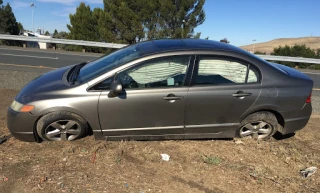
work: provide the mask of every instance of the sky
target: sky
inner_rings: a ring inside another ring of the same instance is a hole
[[[320,36],[320,0],[206,0],[204,7],[206,15],[206,19],[203,24],[196,28],[194,32],[201,32],[201,38],[209,37],[212,40],[218,40],[226,38],[234,45],[239,46],[250,44],[256,39],[255,43],[269,41],[273,39],[280,38],[315,36]],[[102,0],[35,0],[31,1],[27,0],[4,0],[4,4],[9,3],[12,7],[17,20],[22,23],[25,29],[32,30],[32,10],[29,3],[33,3],[37,6],[34,10],[34,24],[35,28],[41,27],[52,34],[55,28],[59,31],[68,31],[66,26],[69,22],[69,14],[75,13],[76,7],[82,2],[89,4],[91,8],[99,7],[103,8]]]

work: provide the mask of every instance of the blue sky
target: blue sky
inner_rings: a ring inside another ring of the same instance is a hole
[[[278,38],[295,37],[316,36],[320,36],[320,0],[207,0],[204,7],[206,14],[206,21],[200,26],[195,29],[196,32],[202,32],[201,38],[209,37],[212,40],[219,40],[226,37],[234,45],[238,46],[250,44],[254,38],[257,42],[263,42]],[[30,3],[34,3],[37,7],[34,12],[35,16],[35,27],[40,27],[52,33],[55,28],[59,31],[67,31],[66,23],[69,23],[69,14],[75,12],[76,8],[82,1],[91,6],[91,8],[98,7],[103,7],[102,0],[35,0],[31,1],[27,0],[4,0],[5,3],[9,2],[12,7],[18,21],[21,22],[26,29],[32,29],[32,15]]]

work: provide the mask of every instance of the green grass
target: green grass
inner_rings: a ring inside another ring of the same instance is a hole
[[[203,156],[203,158],[202,158],[204,163],[212,165],[217,165],[221,164],[223,160],[220,158],[216,156],[205,156],[207,155]]]

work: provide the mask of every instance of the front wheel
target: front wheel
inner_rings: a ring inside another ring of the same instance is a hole
[[[253,114],[252,114],[245,118],[241,123],[237,133],[238,137],[242,138],[251,136],[253,139],[258,140],[267,140],[271,137],[277,132],[278,128],[278,123],[277,119],[274,114],[273,114],[269,112],[258,112]]]
[[[86,122],[83,118],[76,114],[69,112],[54,112],[43,116],[39,120],[37,124],[37,132],[40,137],[44,140],[51,141],[72,141],[80,138],[84,136],[86,132],[87,128],[87,126]]]

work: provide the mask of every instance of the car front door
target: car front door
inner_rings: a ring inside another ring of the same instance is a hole
[[[185,103],[188,90],[188,77],[190,82],[190,76],[187,76],[188,68],[190,62],[193,56],[187,55],[176,55],[151,59],[134,65],[117,73],[115,77],[111,77],[100,83],[102,90],[99,100],[98,110],[100,123],[103,134],[109,137],[114,138],[132,137],[144,139],[163,136],[183,136],[184,130],[184,117]],[[123,87],[123,92],[119,95],[115,97],[108,96],[109,92],[109,87],[114,78],[120,81]]]
[[[188,99],[186,103],[186,110],[185,129],[186,137],[194,138],[198,134],[208,134],[200,136],[212,137],[216,136],[223,137],[233,137],[235,133],[236,129],[239,125],[241,115],[245,113],[256,100],[260,93],[261,87],[259,70],[253,65],[245,61],[236,59],[234,58],[217,56],[199,55],[196,60],[191,85],[188,94]]]

